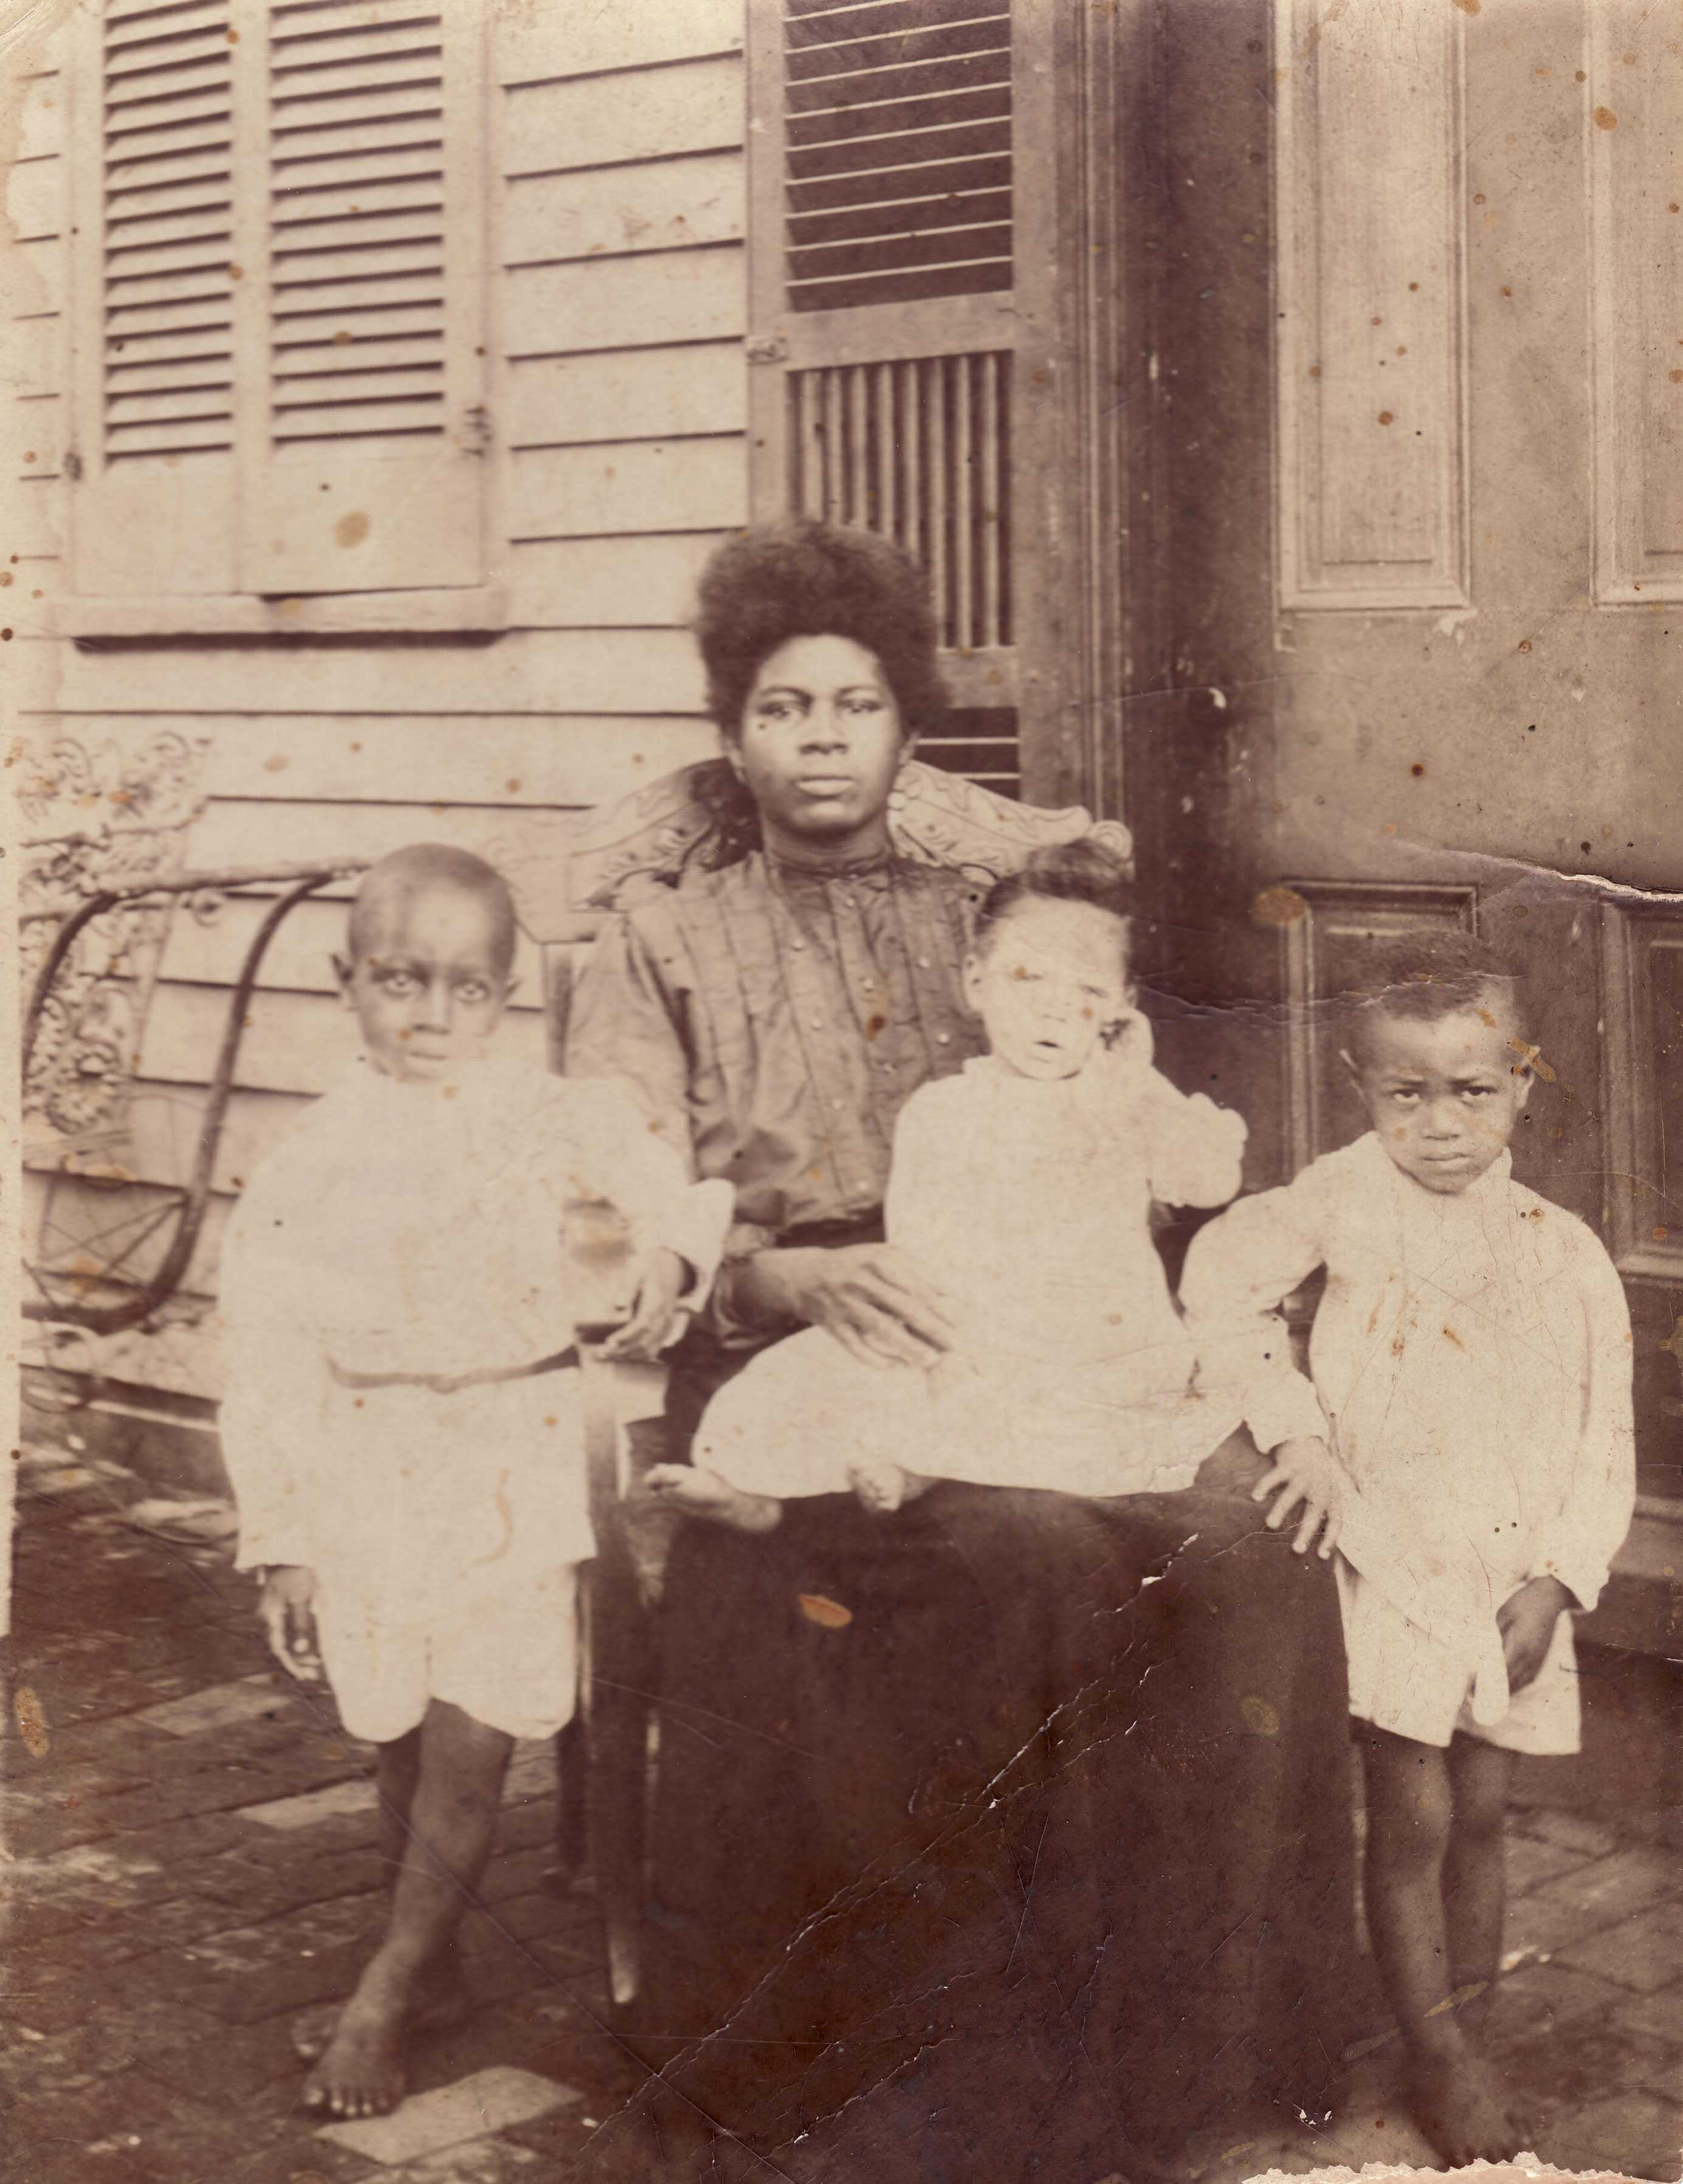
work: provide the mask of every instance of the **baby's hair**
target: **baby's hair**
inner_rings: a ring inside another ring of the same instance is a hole
[[[471,895],[482,902],[493,920],[494,959],[499,972],[506,976],[515,956],[517,929],[514,900],[507,882],[494,867],[474,854],[444,844],[418,844],[401,849],[378,861],[364,874],[350,910],[347,942],[354,962],[367,953],[368,928],[376,905],[392,897],[404,903],[421,894],[442,889]]]
[[[1387,937],[1377,945],[1363,983],[1340,998],[1350,1013],[1349,1039],[1351,1050],[1359,1060],[1366,1033],[1382,1017],[1429,1022],[1479,1010],[1492,999],[1511,1017],[1519,1003],[1519,981],[1513,964],[1477,936],[1459,928],[1422,927]]]
[[[981,902],[976,916],[975,940],[978,950],[985,950],[1002,923],[1023,905],[1038,900],[1082,902],[1116,916],[1121,926],[1120,944],[1125,955],[1129,943],[1132,898],[1127,870],[1112,854],[1089,839],[1034,850],[1019,870],[997,881]]]

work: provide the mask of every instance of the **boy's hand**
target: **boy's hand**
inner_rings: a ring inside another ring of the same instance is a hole
[[[1574,1605],[1574,1596],[1558,1579],[1546,1575],[1533,1578],[1497,1610],[1497,1625],[1502,1639],[1510,1694],[1517,1694],[1535,1681],[1546,1654],[1558,1617]]]
[[[1304,1507],[1292,1547],[1296,1554],[1305,1554],[1318,1530],[1322,1535],[1318,1552],[1322,1559],[1329,1558],[1337,1546],[1343,1523],[1346,1477],[1324,1439],[1304,1437],[1283,1441],[1273,1452],[1273,1467],[1252,1490],[1252,1501],[1261,1502],[1273,1493],[1277,1497],[1265,1521],[1270,1529],[1280,1529],[1292,1510],[1301,1502]]]
[[[670,1248],[660,1246],[650,1251],[638,1289],[630,1319],[600,1346],[600,1354],[608,1360],[648,1361],[656,1358],[672,1333],[678,1315],[677,1300],[685,1285],[688,1271],[683,1260]]]
[[[275,1565],[265,1572],[259,1596],[258,1610],[270,1650],[288,1674],[303,1682],[320,1681],[323,1674],[313,1603],[315,1587],[315,1571],[304,1566]]]

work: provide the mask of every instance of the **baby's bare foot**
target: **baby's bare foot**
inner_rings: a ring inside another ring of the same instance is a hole
[[[861,1460],[847,1467],[848,1482],[856,1498],[867,1510],[877,1514],[893,1513],[906,1497],[908,1475],[901,1467],[887,1458],[873,1457]]]
[[[714,1472],[697,1465],[663,1464],[652,1467],[644,1479],[644,1492],[660,1502],[677,1507],[693,1515],[745,1531],[767,1531],[779,1521],[782,1504],[772,1498],[744,1492]]]
[[[1462,2053],[1414,2057],[1411,2068],[1412,2104],[1420,2126],[1438,2153],[1453,2167],[1465,2166],[1480,2159],[1503,2161],[1524,2150],[1524,2129],[1515,2114],[1500,2081],[1486,2064],[1468,2051]]]
[[[411,2010],[419,2000],[417,1991],[407,1981],[384,1971],[376,1958],[341,2014],[325,2052],[309,2076],[300,2098],[303,2108],[348,2120],[387,2113],[403,2099],[407,2086],[405,2036]]]

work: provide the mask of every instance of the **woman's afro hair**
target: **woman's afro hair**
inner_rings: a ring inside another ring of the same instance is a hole
[[[926,729],[939,719],[948,703],[936,660],[937,629],[927,579],[918,565],[893,542],[872,532],[800,520],[755,527],[729,540],[713,554],[700,579],[696,632],[706,671],[709,710],[727,737],[737,738],[754,681],[766,659],[794,637],[835,636],[853,640],[875,655],[889,683],[906,735]]]

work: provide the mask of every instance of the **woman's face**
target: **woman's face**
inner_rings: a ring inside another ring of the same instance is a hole
[[[730,755],[758,809],[767,849],[793,855],[867,855],[887,846],[887,800],[911,738],[903,738],[899,710],[875,655],[840,635],[791,638],[766,657],[756,675]]]

